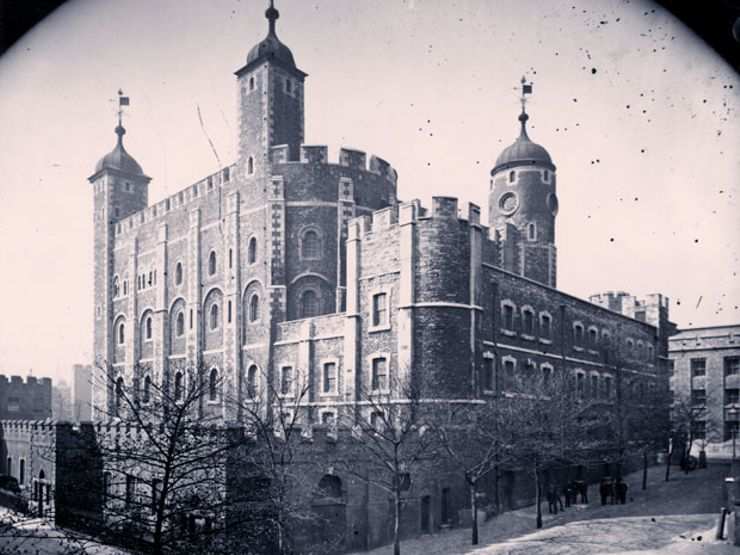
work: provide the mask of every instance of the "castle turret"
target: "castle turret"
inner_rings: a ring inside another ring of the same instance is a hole
[[[122,219],[145,208],[148,202],[148,185],[151,179],[147,177],[138,163],[126,150],[122,141],[126,131],[121,122],[121,112],[119,108],[116,131],[117,141],[114,149],[100,160],[88,180],[93,185],[94,197],[94,244],[95,256],[94,279],[94,364],[101,369],[113,363],[112,345],[113,307],[114,299],[125,296],[136,278],[132,275],[114,275],[112,250],[116,227]],[[97,414],[107,410],[106,379],[101,372],[94,372],[93,382],[93,404]],[[128,98],[119,90],[119,106],[128,105]]]
[[[237,78],[239,105],[239,156],[240,168],[246,178],[264,175],[268,171],[270,147],[287,144],[289,160],[298,160],[299,147],[304,137],[304,80],[307,74],[297,68],[291,50],[277,38],[276,25],[279,14],[272,1],[264,16],[269,20],[268,35],[249,51],[245,65],[235,73]]]
[[[501,242],[501,265],[507,270],[553,287],[556,283],[555,219],[558,208],[555,167],[547,150],[529,138],[526,126],[529,117],[525,109],[525,95],[531,93],[533,87],[522,79],[522,111],[518,118],[521,125],[520,134],[516,141],[501,152],[491,172],[489,200],[489,224],[492,231]]]

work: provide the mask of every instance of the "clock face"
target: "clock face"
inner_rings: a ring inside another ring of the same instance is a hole
[[[547,206],[553,216],[556,216],[558,212],[558,201],[557,196],[553,193],[549,193],[546,198],[546,202]]]
[[[519,203],[516,193],[512,192],[505,192],[499,199],[499,207],[501,212],[506,215],[511,215],[517,210]]]

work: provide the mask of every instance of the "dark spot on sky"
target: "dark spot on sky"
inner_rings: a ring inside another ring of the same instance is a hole
[[[597,69],[596,68],[592,68],[591,71],[592,74],[596,74],[597,73]]]
[[[639,201],[639,197],[634,197],[634,201]]]
[[[641,149],[640,153],[641,151],[641,153],[645,153],[645,149]]]
[[[703,99],[702,103],[703,101],[703,103],[707,103],[707,99]]]
[[[573,98],[573,102],[576,103],[578,102],[577,98]]]
[[[628,105],[630,104],[626,105],[626,109],[630,109],[630,105]]]
[[[699,243],[699,239],[695,239],[694,242],[695,244]]]
[[[610,242],[614,242],[615,239],[612,237],[611,239],[610,237]]]

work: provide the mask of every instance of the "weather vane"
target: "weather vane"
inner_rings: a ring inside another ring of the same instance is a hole
[[[521,81],[521,95],[520,100],[522,107],[522,112],[525,113],[525,107],[527,99],[525,95],[532,94],[533,90],[533,85],[531,81],[528,84],[525,76],[522,76]]]
[[[130,100],[128,96],[124,96],[122,89],[119,89],[117,95],[118,93],[118,112],[117,110],[118,118],[118,123],[119,127],[122,127],[122,122],[123,106],[130,106]]]

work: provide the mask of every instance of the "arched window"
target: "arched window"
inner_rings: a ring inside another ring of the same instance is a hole
[[[183,398],[183,375],[181,371],[177,371],[175,375],[174,384],[174,397],[175,401],[181,401]]]
[[[249,321],[252,322],[258,321],[260,317],[259,308],[260,308],[259,303],[259,297],[257,294],[253,294],[250,299],[249,308]]]
[[[246,393],[248,398],[252,399],[256,398],[257,392],[257,384],[258,370],[256,365],[251,365],[248,370],[247,375],[247,382]]]
[[[118,341],[119,345],[123,345],[125,342],[125,326],[124,322],[120,322],[119,324],[118,331]]]
[[[318,232],[310,228],[309,230],[305,231],[302,238],[301,249],[302,257],[306,259],[317,259],[321,257],[321,241]]]
[[[219,309],[218,304],[215,303],[211,305],[210,312],[210,330],[214,330],[218,329],[219,325]]]
[[[151,340],[152,338],[152,320],[151,316],[148,316],[145,321],[145,336],[146,340]]]
[[[254,172],[254,160],[252,156],[250,156],[247,161],[247,174],[251,176]]]
[[[218,369],[214,368],[210,370],[209,381],[209,401],[216,401],[218,398]]]
[[[175,276],[175,284],[177,285],[181,285],[183,281],[183,267],[181,262],[176,263]]]
[[[211,251],[209,255],[208,264],[208,271],[209,275],[214,275],[216,272],[216,255],[215,251]]]
[[[120,293],[120,287],[119,280],[118,276],[115,276],[113,280],[113,297],[115,298],[119,297]]]
[[[128,293],[128,280],[124,279],[123,284],[123,294],[125,297]]]
[[[180,337],[184,335],[184,320],[185,320],[183,311],[181,311],[177,314],[176,321],[176,336]]]
[[[232,269],[233,267],[233,249],[230,248],[228,252],[228,261],[229,269]]]
[[[306,318],[316,316],[319,314],[319,301],[317,293],[313,290],[309,289],[302,293],[300,300],[300,318]]]
[[[509,172],[508,180],[510,184],[511,183],[514,182],[516,178],[516,172],[512,170],[512,171]]]
[[[318,485],[318,493],[320,497],[331,498],[338,500],[342,500],[342,483],[340,478],[336,476],[327,474],[322,477]]]
[[[251,76],[249,80],[249,91],[253,91],[255,88],[255,80],[254,76]]]
[[[123,406],[124,382],[123,377],[119,377],[116,382],[115,391],[115,404],[114,408],[116,417],[117,415],[118,417]]]
[[[147,375],[144,380],[142,395],[142,403],[149,403],[151,394],[151,379],[149,375]]]
[[[248,249],[247,258],[248,264],[255,264],[257,257],[257,239],[253,236],[249,241],[248,245]]]

